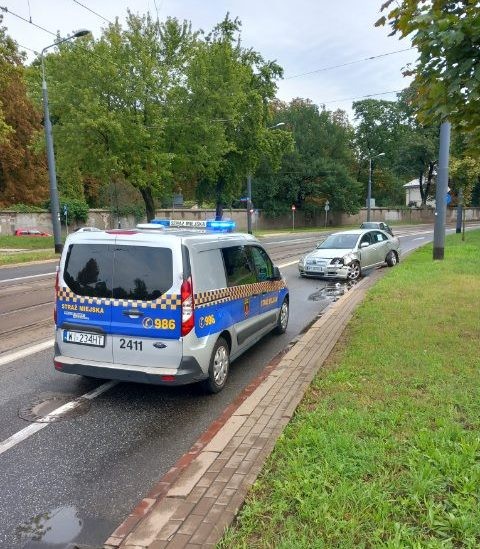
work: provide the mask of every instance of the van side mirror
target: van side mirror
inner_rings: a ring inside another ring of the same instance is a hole
[[[281,280],[282,278],[282,276],[279,269],[275,264],[273,267],[273,273],[272,280]]]

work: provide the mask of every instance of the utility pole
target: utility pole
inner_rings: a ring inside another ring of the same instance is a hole
[[[251,180],[251,176],[250,173],[247,177],[247,202],[246,200],[247,208],[247,232],[252,235],[252,227],[251,210],[252,204],[251,199],[252,191]]]
[[[445,227],[446,219],[446,198],[448,190],[448,171],[449,157],[450,135],[451,125],[447,120],[441,123],[440,132],[440,140],[437,183],[436,188],[436,204],[433,245],[433,260],[444,260]]]
[[[460,188],[459,191],[457,199],[458,200],[457,205],[456,229],[457,234],[461,233],[462,229],[462,221],[463,199],[463,188]]]

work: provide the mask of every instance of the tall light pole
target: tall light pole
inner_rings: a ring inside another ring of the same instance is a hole
[[[252,199],[251,176],[251,174],[248,174],[247,179],[247,195],[246,199],[247,211],[247,232],[252,235],[252,214],[251,210],[253,205],[251,199]],[[279,122],[273,126],[267,127],[267,130],[273,129],[284,126],[286,122]]]
[[[371,155],[369,158],[369,175],[367,193],[367,221],[370,221],[371,215],[371,202],[372,180],[372,160],[376,158],[381,156],[385,156],[385,152],[382,152],[372,157]]]
[[[48,94],[45,73],[44,54],[47,49],[76,38],[90,34],[90,30],[82,29],[72,35],[58,41],[42,49],[40,56],[42,71],[42,92],[44,112],[44,124],[49,175],[50,203],[54,240],[55,252],[60,253],[63,248],[61,236],[61,230],[59,204],[54,153],[52,129],[49,113]]]
[[[435,215],[433,243],[433,260],[444,260],[444,255],[445,232],[446,216],[446,198],[448,190],[448,177],[449,155],[451,126],[450,122],[446,120],[441,123],[440,130],[440,141],[437,174]]]

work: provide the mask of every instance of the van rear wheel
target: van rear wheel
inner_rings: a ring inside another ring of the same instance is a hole
[[[208,371],[208,378],[203,383],[207,391],[211,393],[218,393],[224,388],[228,376],[230,363],[229,347],[224,338],[220,337],[213,348]]]
[[[289,314],[289,302],[287,298],[285,298],[280,309],[277,321],[277,324],[275,328],[275,333],[280,334],[285,333],[288,324]]]

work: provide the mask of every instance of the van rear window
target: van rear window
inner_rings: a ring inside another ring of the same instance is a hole
[[[104,298],[143,300],[155,300],[172,287],[173,282],[172,253],[171,249],[145,246],[118,246],[99,244],[74,244],[69,247],[64,272],[64,279],[69,288],[77,295]]]

